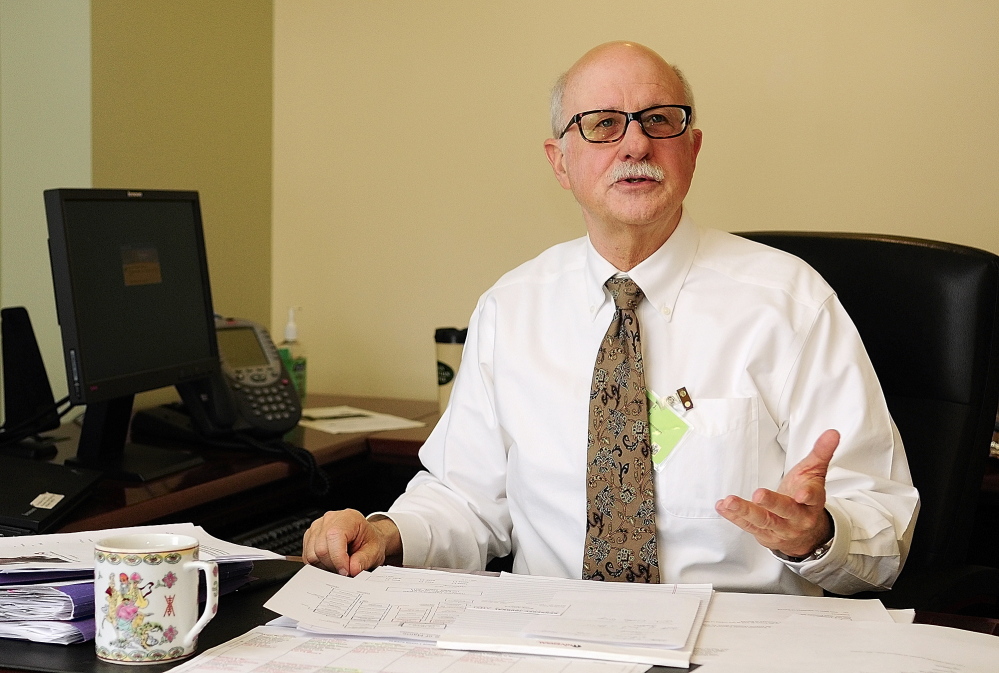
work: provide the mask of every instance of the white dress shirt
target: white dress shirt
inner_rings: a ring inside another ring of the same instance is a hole
[[[906,555],[918,506],[900,438],[888,412],[880,386],[855,328],[830,287],[815,271],[793,256],[721,231],[698,228],[686,214],[663,247],[627,273],[646,294],[638,309],[647,387],[661,398],[685,386],[695,407],[683,415],[692,429],[655,474],[659,563],[662,582],[713,583],[716,589],[817,595],[822,587],[840,594],[891,586]],[[594,359],[615,307],[603,283],[618,272],[584,238],[557,245],[504,276],[480,298],[471,320],[449,407],[419,454],[427,471],[419,473],[387,513],[401,530],[406,565],[481,568],[490,558],[514,553],[514,572],[573,578],[581,576],[585,530],[588,403]],[[782,560],[714,511],[715,502],[731,493],[749,499],[757,487],[776,489],[784,473],[808,454],[819,435],[830,427],[842,433],[827,476],[827,508],[836,524],[832,548],[820,559],[798,563]]]

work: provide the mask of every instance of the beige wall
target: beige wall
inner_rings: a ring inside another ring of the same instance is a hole
[[[79,0],[68,2],[32,2],[0,0],[0,306],[26,306],[57,400],[67,392],[60,333],[57,322],[47,250],[47,232],[42,192],[55,187],[89,187],[91,178],[90,132],[90,2]]]
[[[271,307],[271,262],[270,255],[273,14],[271,0],[139,0],[92,0],[93,137],[93,186],[104,188],[192,189],[200,192],[215,311],[269,323]]]
[[[665,0],[632,7],[589,1],[92,0],[93,186],[198,189],[202,195],[215,302],[218,310],[270,323],[279,339],[288,305],[300,306],[299,328],[310,355],[310,390],[434,398],[434,327],[465,324],[477,296],[506,270],[555,243],[584,233],[572,197],[551,176],[540,145],[547,135],[547,90],[553,78],[586,49],[607,39],[646,42],[685,69],[693,81],[705,143],[688,205],[700,223],[729,230],[771,228],[882,231],[969,244],[999,253],[999,3],[899,0],[819,2]],[[19,31],[9,31],[11,11],[49,4],[4,1],[1,287],[4,301],[49,306],[43,322],[55,330],[43,234],[11,244],[22,219],[10,209],[35,187],[10,189],[32,163],[74,171],[41,186],[86,186],[87,114],[73,111],[72,100],[86,100],[87,29],[60,37],[46,21],[29,44]],[[43,161],[36,138],[17,134],[49,120],[68,144],[83,149]],[[11,113],[26,92],[68,91],[56,75],[70,78],[72,95],[38,103],[38,113]],[[66,64],[43,76],[44,56],[62,55]],[[43,228],[41,200],[26,202]],[[62,370],[49,362],[50,377],[61,386]],[[85,10],[82,0],[58,6]]]
[[[932,0],[805,2],[785,0],[619,3],[580,0],[469,2],[278,0],[275,5],[273,325],[279,332],[288,305],[303,307],[297,323],[310,355],[310,390],[434,398],[434,327],[465,324],[478,295],[505,271],[553,243],[583,234],[577,207],[552,178],[541,148],[548,131],[547,94],[552,80],[588,47],[611,39],[633,39],[649,45],[683,68],[694,86],[705,141],[688,205],[699,223],[728,230],[772,228],[885,232],[957,242],[999,252],[999,86],[999,3]]]

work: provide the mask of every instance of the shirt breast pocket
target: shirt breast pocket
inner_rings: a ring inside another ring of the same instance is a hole
[[[690,424],[690,429],[679,446],[674,449],[657,475],[657,495],[661,507],[674,516],[689,518],[720,518],[714,508],[716,501],[732,494],[748,499],[758,483],[758,399],[754,398],[694,399],[695,406],[685,414],[684,419]]]

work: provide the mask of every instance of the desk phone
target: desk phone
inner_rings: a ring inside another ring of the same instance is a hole
[[[222,438],[240,432],[262,438],[280,437],[294,428],[301,417],[301,402],[272,340],[264,327],[251,321],[233,318],[216,318],[216,332],[222,373],[208,379],[186,383],[177,387],[195,429],[206,438]]]
[[[255,429],[267,434],[284,434],[296,426],[301,417],[301,404],[290,377],[269,334],[261,325],[250,321],[231,318],[216,318],[216,329],[223,375],[234,396],[237,415]]]

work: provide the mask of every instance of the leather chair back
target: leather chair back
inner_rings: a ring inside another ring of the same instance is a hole
[[[919,239],[882,235],[774,231],[741,233],[745,237],[788,252],[806,261],[827,280],[856,324],[873,363],[904,444],[914,482],[921,495],[921,509],[906,570],[927,570],[961,564],[966,560],[977,503],[999,403],[999,256],[974,248]]]

